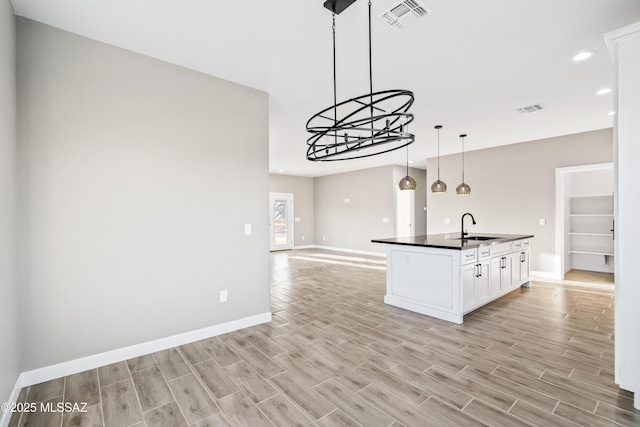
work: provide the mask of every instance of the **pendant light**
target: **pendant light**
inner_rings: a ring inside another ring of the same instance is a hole
[[[369,15],[368,49],[369,57],[369,93],[338,103],[336,93],[336,54],[335,17],[357,0],[326,0],[323,5],[333,13],[333,105],[313,115],[306,124],[306,129],[311,135],[307,140],[307,149],[306,158],[311,161],[336,161],[363,158],[385,153],[407,146],[414,142],[415,136],[405,129],[408,124],[415,118],[409,111],[414,101],[414,93],[408,90],[397,89],[374,92],[372,80],[372,20],[371,16],[372,2],[368,1]],[[387,60],[396,60],[390,56]]]
[[[409,149],[407,145],[407,160],[406,167],[407,173],[406,177],[402,178],[400,182],[399,181],[399,186],[400,190],[415,190],[417,186],[417,184],[416,180],[409,176],[409,160],[408,153]]]
[[[456,189],[457,194],[460,195],[466,195],[470,194],[470,186],[464,182],[464,138],[468,135],[464,134],[463,134],[459,136],[462,140],[462,182]]]
[[[439,151],[440,144],[440,140],[439,136],[442,125],[436,125],[435,128],[438,133],[438,146],[437,169],[437,181],[434,182],[431,187],[431,191],[434,193],[439,194],[446,192],[447,188],[446,183],[440,180],[440,174],[439,176],[440,168],[439,162],[440,154],[440,149]]]

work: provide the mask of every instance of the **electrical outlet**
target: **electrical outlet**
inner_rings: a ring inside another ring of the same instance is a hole
[[[539,220],[539,224],[542,225],[546,225],[546,219],[544,218],[540,218]]]
[[[345,198],[344,201],[344,203],[349,203],[350,202],[349,198]]]
[[[220,293],[220,302],[227,302],[228,296],[228,291],[226,290],[221,290]]]
[[[252,233],[252,229],[251,224],[245,224],[244,228],[245,232],[245,235],[251,235]]]
[[[389,218],[382,218],[382,222],[384,223],[388,223],[389,222]]]
[[[450,224],[450,218],[445,218],[444,221],[445,224]]]
[[[326,236],[323,236],[323,240],[326,240]]]

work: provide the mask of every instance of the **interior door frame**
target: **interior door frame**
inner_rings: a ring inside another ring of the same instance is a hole
[[[555,246],[556,250],[555,259],[555,270],[553,274],[553,279],[563,280],[565,273],[565,235],[567,232],[565,225],[565,215],[568,208],[565,204],[566,197],[565,179],[569,177],[574,173],[583,172],[605,170],[613,169],[614,177],[614,190],[616,185],[615,178],[615,172],[612,161],[607,163],[591,164],[556,168],[556,191]],[[614,204],[614,219],[616,214],[615,209],[615,201]]]
[[[409,236],[415,236],[416,232],[415,225],[415,190],[404,190],[396,189],[396,195],[395,199],[396,205],[396,218],[395,231],[396,237],[407,237],[403,231],[407,226],[409,229]],[[408,224],[405,224],[406,217],[402,214],[404,213],[408,214]],[[404,205],[406,202],[408,206]]]
[[[289,250],[293,249],[294,243],[294,197],[293,193],[281,193],[269,192],[269,231],[270,251]],[[275,231],[273,215],[273,208],[275,200],[285,200],[287,203],[287,222],[288,240],[286,244],[282,245],[275,245]]]

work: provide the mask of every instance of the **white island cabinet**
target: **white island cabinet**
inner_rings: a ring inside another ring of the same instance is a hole
[[[463,323],[463,316],[489,302],[521,286],[529,286],[529,260],[531,235],[477,235],[467,239],[460,239],[458,234],[435,235],[373,240],[373,242],[386,244],[387,260],[387,291],[384,303],[459,324]]]

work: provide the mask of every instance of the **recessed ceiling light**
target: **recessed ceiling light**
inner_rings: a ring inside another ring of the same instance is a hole
[[[615,115],[615,111],[612,111],[607,114],[610,116],[611,116]]]
[[[611,92],[611,89],[607,88],[604,88],[599,90],[595,93],[598,95],[603,95]]]
[[[589,58],[590,58],[596,54],[596,52],[592,50],[581,52],[580,52],[571,59],[576,62],[577,62],[585,60]]]

